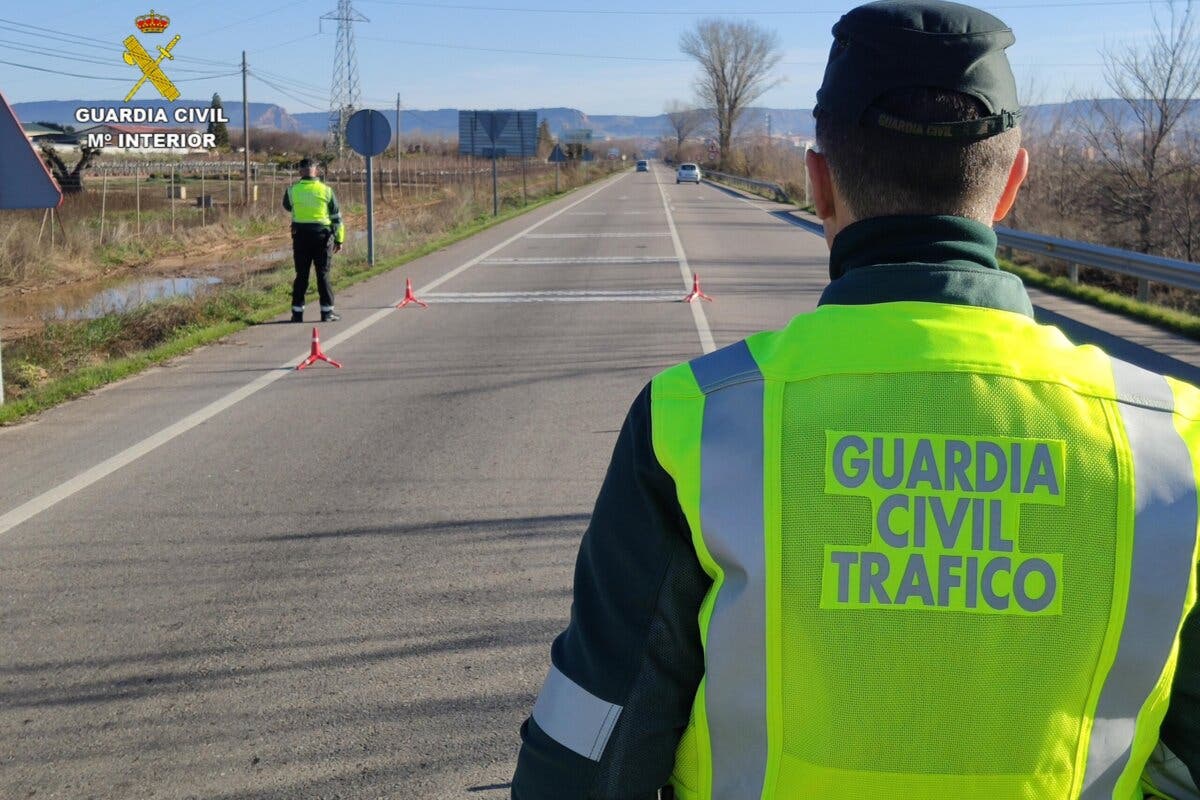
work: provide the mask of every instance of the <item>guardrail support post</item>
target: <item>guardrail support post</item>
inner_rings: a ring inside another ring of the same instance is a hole
[[[1079,265],[1075,263],[1068,263],[1068,277],[1072,284],[1079,284]]]
[[[1139,277],[1137,287],[1137,299],[1142,302],[1149,302],[1149,280],[1140,278]]]

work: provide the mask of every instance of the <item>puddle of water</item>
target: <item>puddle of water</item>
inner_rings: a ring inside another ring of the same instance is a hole
[[[129,311],[151,301],[168,298],[192,296],[205,288],[222,283],[220,278],[211,276],[197,278],[183,277],[128,280],[106,287],[89,284],[60,287],[46,291],[13,296],[0,300],[0,319],[11,324],[21,321],[44,321],[93,319],[108,314]]]

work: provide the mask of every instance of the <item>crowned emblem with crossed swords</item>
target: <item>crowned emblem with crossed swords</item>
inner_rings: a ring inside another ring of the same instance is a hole
[[[138,67],[143,74],[125,97],[125,102],[129,102],[148,79],[168,101],[174,101],[180,96],[180,92],[159,66],[163,59],[175,60],[171,52],[180,39],[180,35],[175,35],[165,47],[157,46],[159,57],[153,58],[133,34],[124,39],[125,51],[122,57],[127,64]],[[135,24],[143,33],[160,34],[169,26],[169,18],[151,9],[150,13],[136,18]]]

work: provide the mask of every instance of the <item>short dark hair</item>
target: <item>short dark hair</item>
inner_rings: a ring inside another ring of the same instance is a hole
[[[849,211],[856,219],[897,215],[951,215],[968,217],[990,224],[1020,144],[1019,128],[979,140],[933,139],[850,122],[830,114],[818,112],[816,124],[817,147],[827,160],[834,182]],[[968,121],[987,115],[987,111],[976,98],[957,92],[933,88],[913,88],[892,91],[875,102],[880,109],[903,119],[921,123]]]
[[[311,158],[304,158],[299,161],[298,167],[302,169],[307,168],[313,167],[314,163]]]

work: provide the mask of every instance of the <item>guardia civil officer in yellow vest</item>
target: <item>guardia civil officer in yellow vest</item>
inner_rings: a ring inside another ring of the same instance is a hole
[[[302,322],[310,269],[315,265],[322,322],[337,321],[341,317],[334,311],[334,296],[329,277],[332,255],[340,250],[345,238],[345,229],[333,189],[315,177],[315,170],[312,160],[305,158],[299,162],[300,180],[289,188],[283,195],[283,207],[292,213],[292,232],[294,264],[296,274],[293,286],[291,322]]]
[[[807,159],[816,207],[830,248],[830,283],[814,313],[659,374],[635,402],[623,428],[577,559],[571,623],[552,645],[549,674],[526,723],[511,794],[518,800],[651,799],[660,792],[686,800],[1116,800],[1200,797],[1200,627],[1194,614],[1200,421],[1200,390],[1070,343],[1058,329],[1037,324],[1020,280],[998,269],[992,223],[1006,216],[1027,170],[1014,81],[1005,52],[1014,35],[999,19],[971,7],[929,0],[860,5],[839,20],[815,110],[817,151]]]

